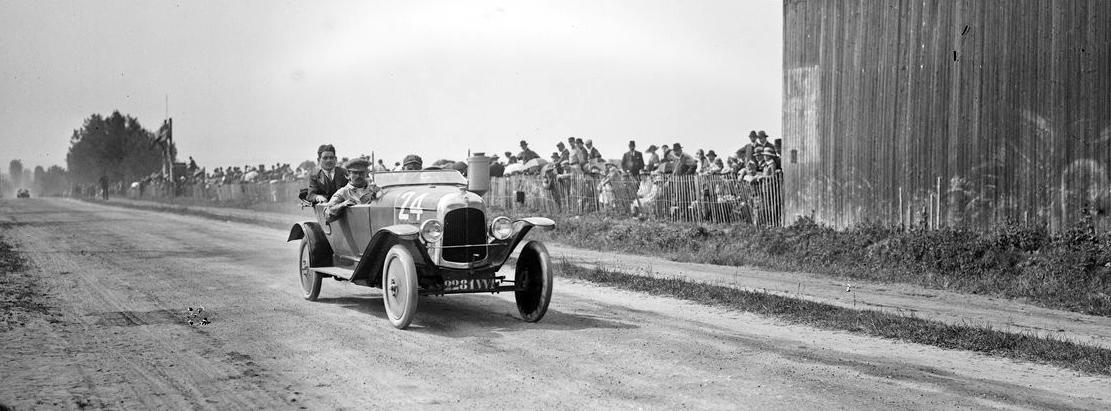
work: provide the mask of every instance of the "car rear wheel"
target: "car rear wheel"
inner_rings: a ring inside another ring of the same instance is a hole
[[[319,273],[310,269],[310,265],[311,247],[309,237],[305,236],[301,241],[300,250],[299,274],[303,293],[303,298],[310,301],[316,301],[319,295],[323,276]]]
[[[382,287],[384,307],[388,318],[392,325],[400,330],[409,326],[417,309],[418,299],[418,283],[416,267],[410,252],[402,245],[398,244],[390,248],[386,255],[383,266]]]
[[[537,322],[541,320],[547,311],[551,296],[553,278],[550,268],[550,258],[545,246],[541,242],[529,241],[523,248],[517,260],[515,278],[515,283],[519,291],[515,291],[516,304],[523,319],[529,322]]]

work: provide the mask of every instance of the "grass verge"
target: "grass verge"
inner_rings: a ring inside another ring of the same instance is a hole
[[[688,281],[683,279],[654,277],[629,274],[599,268],[587,269],[562,260],[559,264],[560,276],[627,290],[681,299],[693,302],[772,317],[793,323],[831,330],[837,330],[946,348],[972,351],[994,356],[1043,363],[1094,374],[1111,375],[1111,350],[1079,344],[1050,337],[1008,332],[968,325],[957,325],[871,310],[858,310],[760,292],[746,291],[724,286]]]
[[[984,232],[955,228],[927,230],[877,224],[863,224],[843,230],[836,230],[804,218],[786,227],[756,227],[749,225],[711,225],[694,223],[642,221],[630,218],[587,216],[557,217],[555,230],[543,230],[538,236],[577,247],[664,257],[676,261],[736,266],[752,266],[781,271],[796,271],[881,282],[904,283],[971,294],[985,294],[1027,301],[1034,304],[1092,315],[1111,316],[1111,233],[1098,233],[1089,221],[1058,233],[1050,233],[1046,228],[1004,224]]]

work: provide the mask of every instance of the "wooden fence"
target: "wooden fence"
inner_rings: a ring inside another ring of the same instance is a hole
[[[694,176],[678,176],[662,175],[637,179],[629,177],[605,178],[584,175],[564,176],[550,180],[540,176],[519,175],[492,179],[491,190],[483,195],[488,207],[517,214],[526,213],[567,216],[596,214],[670,221],[691,221],[768,226],[780,226],[784,223],[782,215],[782,177],[778,176],[750,182],[724,175]],[[221,185],[211,184],[187,184],[178,188],[176,195],[172,196],[169,190],[158,185],[129,189],[126,194],[129,198],[220,205],[273,205],[274,209],[295,207],[299,190],[306,185],[300,182],[276,182]]]

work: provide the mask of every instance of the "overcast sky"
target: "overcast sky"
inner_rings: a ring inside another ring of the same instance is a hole
[[[209,169],[219,166],[298,161],[314,158],[319,143],[335,143],[341,157],[374,153],[392,162],[409,153],[420,153],[427,163],[439,158],[463,159],[468,150],[491,152],[518,151],[517,142],[524,138],[546,158],[567,135],[593,139],[607,158],[618,158],[630,138],[641,145],[681,142],[690,151],[700,147],[729,153],[744,144],[749,129],[763,129],[778,138],[781,124],[782,6],[780,1],[448,1],[180,1],[0,1],[0,163],[5,173],[10,159],[21,158],[25,167],[64,165],[70,135],[90,114],[118,112],[136,117],[148,129],[155,130],[169,110],[181,161],[190,155]]]

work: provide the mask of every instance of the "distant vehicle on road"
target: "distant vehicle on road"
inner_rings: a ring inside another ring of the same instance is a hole
[[[327,222],[323,204],[313,205],[317,220],[298,223],[292,226],[287,241],[300,240],[299,274],[304,298],[311,301],[318,299],[323,277],[327,277],[360,285],[381,288],[386,314],[393,326],[402,330],[411,324],[420,296],[440,296],[448,294],[514,292],[519,313],[526,322],[537,322],[546,314],[552,291],[552,277],[549,253],[540,241],[524,241],[513,276],[499,276],[498,271],[533,227],[553,227],[554,221],[541,217],[512,219],[502,216],[487,220],[484,201],[480,195],[468,190],[468,182],[457,170],[424,170],[375,173],[374,181],[382,190],[379,197],[369,204],[348,206],[338,220]]]
[[[17,197],[20,198],[30,198],[30,192],[27,188],[22,188],[17,191]]]

